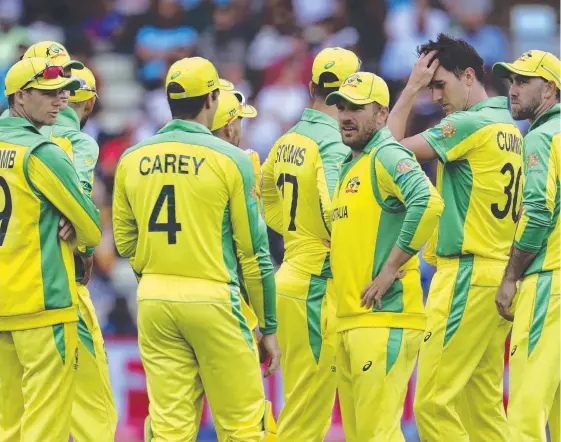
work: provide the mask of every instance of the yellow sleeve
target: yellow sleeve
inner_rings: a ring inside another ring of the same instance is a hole
[[[276,144],[271,151],[263,166],[263,172],[261,192],[265,221],[270,228],[281,234],[283,233],[283,211],[282,200],[278,191],[277,188],[274,177],[274,164],[278,147]]]
[[[89,247],[96,246],[101,238],[100,216],[99,212],[89,197],[84,194],[76,172],[69,158],[58,146],[50,143],[37,147],[29,156],[27,166],[28,177],[31,184],[52,204],[60,211],[62,215],[70,221],[76,232],[76,247]]]
[[[113,224],[113,230],[114,238],[118,253],[122,256],[127,258],[131,258],[135,256],[138,237],[138,229],[136,221],[126,193],[125,185],[126,173],[126,168],[122,159],[118,165],[115,177],[112,214]]]
[[[251,163],[247,157],[241,157],[237,165],[237,171],[227,171],[227,178],[231,179],[230,210],[230,217],[234,241],[245,287],[247,291],[251,305],[258,319],[260,330],[264,335],[276,332],[277,325],[276,316],[276,306],[274,272],[270,257],[266,226],[259,212],[256,198],[255,181]]]

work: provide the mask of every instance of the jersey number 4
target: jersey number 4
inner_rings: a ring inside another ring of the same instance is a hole
[[[4,177],[0,177],[0,187],[3,191],[4,195],[4,206],[0,213],[0,246],[2,246],[6,235],[9,221],[12,214],[12,200],[10,190],[8,186],[7,182]]]
[[[518,216],[518,201],[520,183],[522,171],[521,167],[515,174],[514,166],[510,163],[506,163],[501,170],[502,175],[510,174],[510,178],[509,183],[504,188],[504,192],[507,197],[506,203],[503,209],[499,209],[499,205],[496,203],[492,203],[491,208],[492,214],[498,219],[504,219],[508,214],[510,210],[511,212],[512,219],[516,224]],[[514,197],[512,192],[514,186]]]
[[[297,177],[293,175],[283,173],[279,175],[277,182],[277,186],[281,191],[284,196],[285,183],[292,183],[292,196],[290,210],[290,222],[288,227],[288,231],[296,231],[295,221],[297,209],[298,201],[298,184]]]
[[[148,232],[167,232],[167,238],[168,244],[177,244],[177,232],[182,230],[181,223],[176,223],[175,196],[175,187],[172,185],[164,185],[158,197],[149,219],[148,228]],[[163,206],[167,202],[167,209],[168,221],[165,223],[160,223],[157,221]]]

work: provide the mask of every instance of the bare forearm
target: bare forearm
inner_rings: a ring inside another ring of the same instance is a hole
[[[390,255],[387,260],[382,271],[387,270],[391,272],[397,272],[413,255],[406,252],[396,245],[392,249]]]
[[[505,274],[503,279],[514,282],[520,280],[526,270],[532,262],[536,256],[536,254],[522,251],[513,245],[511,249],[511,255],[505,271]]]
[[[403,90],[400,96],[388,117],[387,124],[393,136],[400,142],[405,136],[407,120],[415,102],[418,91],[408,84]]]

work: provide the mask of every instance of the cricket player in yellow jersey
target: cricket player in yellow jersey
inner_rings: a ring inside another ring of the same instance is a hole
[[[525,160],[522,208],[510,257],[496,300],[499,312],[504,318],[514,322],[510,351],[510,390],[508,412],[510,442],[546,442],[546,423],[548,419],[551,441],[560,441],[560,294],[560,176],[561,153],[560,140],[561,109],[559,102],[561,81],[560,76],[560,60],[552,54],[537,50],[532,50],[525,53],[513,63],[496,63],[493,68],[494,75],[510,79],[511,114],[515,120],[528,119],[532,124],[525,138],[524,155]],[[510,310],[520,279],[521,283],[514,318]]]
[[[56,145],[39,133],[40,126],[53,124],[67,94],[66,90],[74,90],[80,86],[77,80],[64,78],[63,67],[53,65],[45,58],[30,58],[18,62],[7,72],[4,89],[11,110],[9,116],[0,120],[0,269],[0,437],[3,442],[36,441],[68,442],[74,390],[75,371],[77,367],[78,318],[76,282],[74,276],[73,244],[58,239],[59,225],[62,215],[69,220],[76,234],[76,246],[96,246],[101,236],[98,210],[82,190],[76,172],[66,154]]]
[[[276,335],[275,287],[264,221],[259,214],[255,193],[255,180],[250,159],[236,147],[217,138],[210,133],[220,91],[217,71],[208,60],[195,57],[180,60],[171,66],[166,79],[166,89],[173,120],[152,137],[124,153],[117,168],[113,204],[113,220],[115,241],[120,254],[131,259],[134,271],[141,276],[138,289],[138,319],[140,352],[147,376],[151,423],[152,441],[195,441],[197,434],[198,418],[197,407],[201,383],[208,399],[221,440],[261,441],[266,436],[272,415],[266,404],[256,346],[241,308],[240,281],[242,277],[263,336],[261,343],[273,358],[265,374],[269,376],[279,366],[280,356]]]
[[[494,304],[494,298],[507,262],[521,200],[523,139],[508,110],[506,97],[488,98],[482,82],[484,74],[483,61],[474,48],[464,41],[439,34],[437,41],[430,41],[418,49],[420,55],[407,84],[391,113],[388,124],[394,136],[422,162],[438,159],[437,186],[445,204],[438,230],[429,243],[424,256],[438,268],[431,284],[427,306],[427,329],[420,351],[415,402],[415,415],[421,440],[425,442],[452,441],[456,442],[471,441],[502,442],[507,440],[507,427],[503,399],[504,345],[511,324],[499,315]],[[440,104],[446,116],[437,126],[417,135],[404,139],[405,125],[417,93],[427,85],[432,91],[433,101]]]
[[[443,206],[442,200],[410,152],[397,143],[386,126],[389,102],[389,90],[383,79],[371,73],[359,72],[347,78],[338,91],[329,95],[325,103],[337,106],[339,124],[343,140],[353,150],[342,163],[340,176],[334,192],[332,217],[331,258],[337,303],[337,329],[340,334],[337,355],[338,388],[345,433],[347,442],[382,441],[405,441],[400,424],[408,383],[414,367],[426,322],[417,253],[436,228]]]
[[[340,164],[350,150],[342,142],[336,119],[336,109],[325,104],[326,95],[336,90],[345,78],[359,69],[360,61],[353,52],[340,48],[327,48],[320,52],[314,60],[309,88],[313,107],[304,110],[301,120],[276,142],[263,166],[262,197],[266,222],[273,229],[283,235],[285,251],[283,263],[276,275],[279,330],[279,342],[283,355],[281,362],[285,404],[279,417],[278,428],[278,441],[322,442],[330,426],[336,388],[334,308],[329,249],[331,200]]]

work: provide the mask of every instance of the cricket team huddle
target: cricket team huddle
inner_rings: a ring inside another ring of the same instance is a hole
[[[170,65],[165,87],[172,118],[159,132],[125,151],[117,165],[113,198],[113,233],[118,254],[128,259],[138,281],[138,337],[150,404],[144,427],[145,442],[196,441],[206,395],[219,441],[321,442],[327,435],[337,391],[347,442],[405,442],[400,423],[409,381],[417,363],[414,411],[421,442],[546,442],[560,442],[560,123],[560,60],[551,53],[531,49],[513,62],[495,63],[492,74],[510,81],[509,97],[489,97],[483,84],[483,59],[466,41],[443,34],[421,46],[409,79],[391,111],[389,88],[380,76],[360,70],[361,62],[351,50],[326,48],[315,57],[309,87],[311,102],[298,123],[276,141],[263,165],[255,151],[241,149],[242,118],[256,118],[257,110],[203,57],[184,58]],[[103,339],[86,284],[92,272],[94,250],[101,237],[100,216],[91,198],[99,147],[82,130],[98,99],[95,76],[58,43],[49,41],[32,45],[5,76],[5,92],[10,107],[0,118],[0,442],[81,442],[114,442],[118,418],[112,394]],[[417,96],[427,87],[445,115],[439,125],[406,138],[406,125]],[[265,378],[282,369],[284,405],[277,420],[265,395],[260,364],[265,364]],[[284,236],[284,260],[275,274],[270,256],[266,226]],[[436,270],[425,307],[419,268],[419,252]],[[504,343],[511,331],[508,413],[503,404]],[[419,164],[437,160],[436,187]],[[532,124],[524,138],[514,120],[528,120]]]

